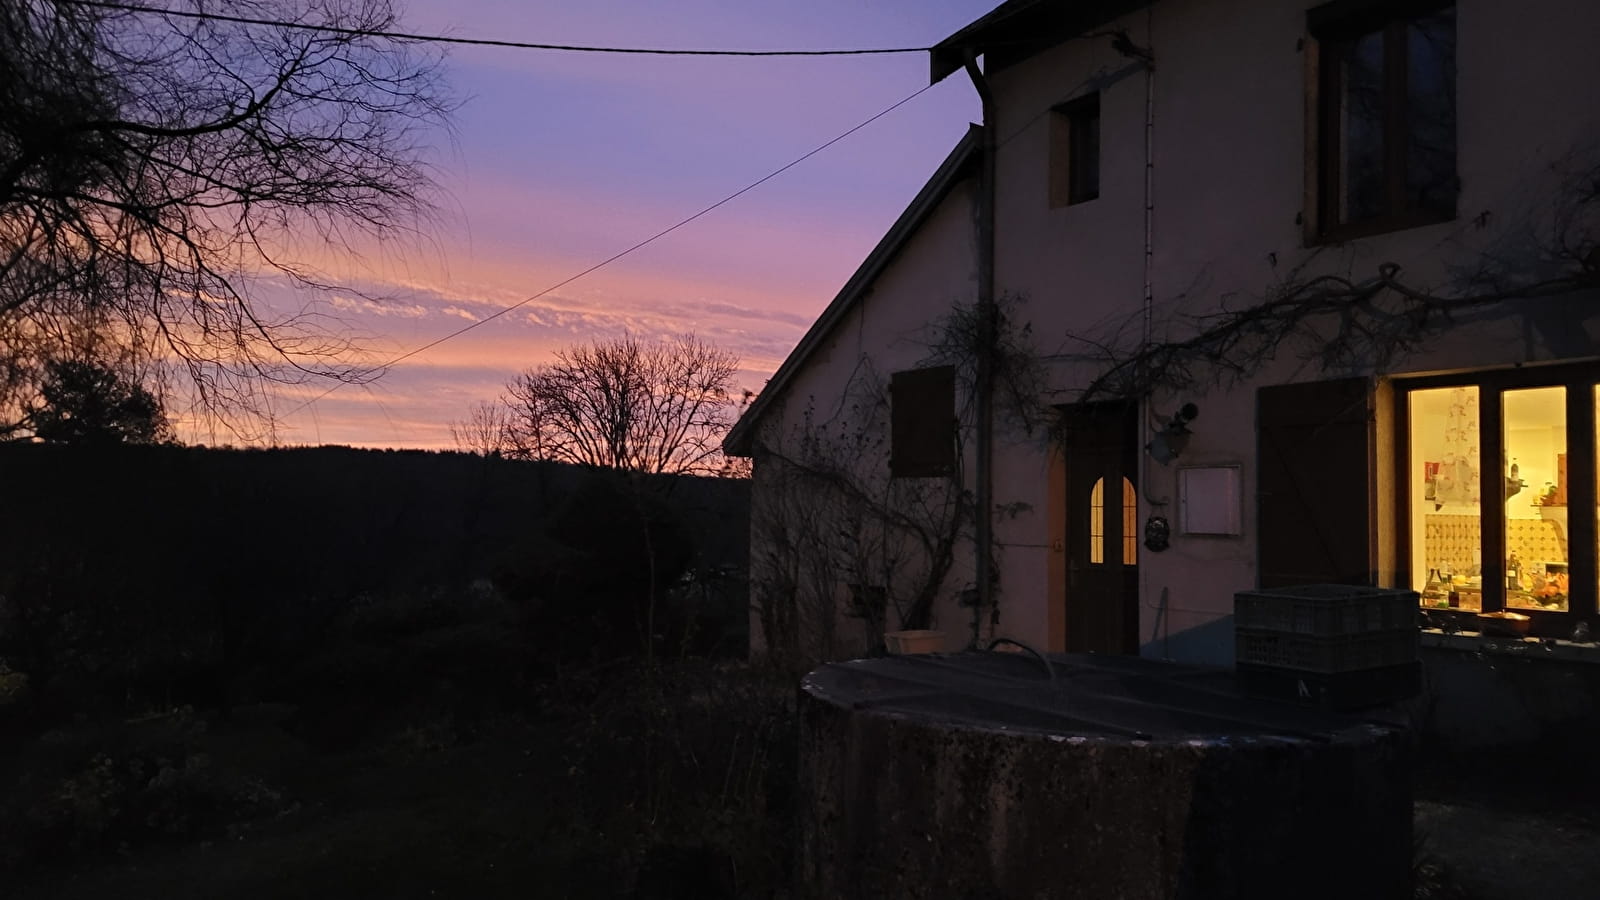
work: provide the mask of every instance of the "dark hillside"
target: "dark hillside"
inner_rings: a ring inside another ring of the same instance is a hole
[[[252,669],[312,656],[339,635],[360,630],[412,630],[462,621],[473,603],[503,602],[525,631],[564,626],[552,644],[571,650],[597,638],[566,622],[573,609],[605,612],[607,652],[637,651],[650,622],[683,624],[691,615],[668,601],[717,573],[742,571],[746,553],[747,483],[712,479],[621,479],[564,466],[443,453],[336,448],[241,450],[161,446],[95,448],[16,444],[0,446],[5,515],[0,516],[0,660],[30,676],[34,688],[67,708],[183,698],[189,687],[235,686]],[[729,615],[715,629],[719,651],[735,654],[743,600],[718,596]]]

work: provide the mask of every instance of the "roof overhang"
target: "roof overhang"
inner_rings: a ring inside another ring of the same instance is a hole
[[[963,68],[968,57],[985,57],[985,73],[992,74],[1131,12],[1149,4],[1152,0],[1008,0],[989,13],[942,41],[930,50],[930,77],[934,83]]]
[[[762,416],[781,395],[810,356],[826,339],[836,325],[869,294],[873,283],[938,207],[956,185],[974,174],[980,153],[982,128],[971,124],[966,134],[817,319],[724,438],[723,447],[728,456],[751,456],[756,427]]]

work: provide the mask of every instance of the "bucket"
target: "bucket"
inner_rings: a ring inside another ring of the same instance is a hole
[[[922,654],[943,652],[945,648],[945,632],[936,630],[905,630],[885,633],[886,648],[890,654]]]

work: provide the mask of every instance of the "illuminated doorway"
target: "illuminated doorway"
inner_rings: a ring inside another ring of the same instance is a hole
[[[1065,647],[1069,652],[1132,654],[1138,650],[1137,403],[1102,403],[1065,412],[1063,450],[1065,461],[1066,516]]]

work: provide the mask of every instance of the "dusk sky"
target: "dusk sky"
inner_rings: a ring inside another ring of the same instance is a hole
[[[322,264],[380,303],[337,293],[331,300],[377,361],[390,359],[554,285],[752,183],[926,86],[929,66],[926,53],[871,57],[739,58],[625,56],[454,46],[446,63],[451,90],[463,100],[451,134],[438,135],[443,209],[424,237]],[[558,347],[627,332],[649,339],[690,331],[742,356],[741,387],[758,389],[979,114],[974,90],[964,77],[949,79],[845,140],[660,241],[458,338],[405,361],[371,385],[344,387],[305,407],[326,385],[286,396],[278,438],[285,444],[451,447],[448,427],[478,401],[493,399],[517,371],[542,362]],[[599,0],[584,3],[412,0],[401,27],[409,31],[547,43],[705,49],[875,48],[931,45],[991,9],[997,0],[808,0],[801,2]]]

